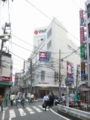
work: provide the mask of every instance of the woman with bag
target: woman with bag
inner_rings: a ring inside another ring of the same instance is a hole
[[[45,108],[45,112],[47,107],[48,106],[49,100],[49,98],[47,94],[43,97],[43,102],[42,107]]]

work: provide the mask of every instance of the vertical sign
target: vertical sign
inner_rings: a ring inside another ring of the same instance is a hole
[[[84,38],[84,27],[80,27],[80,44],[83,44]]]
[[[81,80],[84,81],[85,79],[85,62],[81,62]]]
[[[85,45],[83,43],[80,47],[81,58],[85,58]]]
[[[72,84],[74,80],[73,75],[73,64],[71,62],[67,62],[67,77],[66,84],[68,85]]]
[[[80,13],[80,26],[84,26],[84,19],[83,14],[84,16],[84,11],[82,10],[81,9],[79,15]]]

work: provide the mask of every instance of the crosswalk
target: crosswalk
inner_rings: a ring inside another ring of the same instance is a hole
[[[2,113],[2,115],[1,120],[6,120],[6,119],[8,116],[8,120],[12,120],[12,118],[21,117],[26,116],[28,114],[32,115],[36,113],[40,113],[44,111],[44,107],[43,109],[41,105],[33,106],[35,105],[31,106],[27,106],[24,108],[20,107],[16,108],[16,107],[5,109]],[[47,110],[48,110],[48,109],[47,108]]]

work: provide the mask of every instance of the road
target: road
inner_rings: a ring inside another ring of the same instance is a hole
[[[36,102],[32,103],[30,105],[28,104],[25,105],[25,108],[23,108],[20,104],[18,107],[14,106],[13,107],[9,106],[8,108],[5,108],[3,112],[0,112],[0,120],[68,120],[68,118],[64,118],[63,116],[56,114],[58,113],[53,113],[55,112],[51,109],[47,109],[46,112],[42,107],[42,102]]]

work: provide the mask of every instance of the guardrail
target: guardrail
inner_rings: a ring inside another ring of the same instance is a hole
[[[83,120],[90,120],[90,112],[86,112],[81,110],[78,110],[74,108],[72,108],[58,104],[58,110],[68,114],[75,117],[79,118]]]

